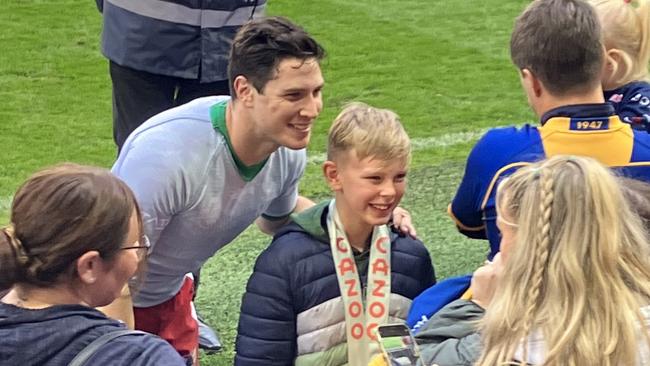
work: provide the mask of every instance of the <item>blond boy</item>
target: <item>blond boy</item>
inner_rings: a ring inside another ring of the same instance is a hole
[[[410,159],[410,141],[395,112],[356,103],[345,108],[334,122],[329,132],[328,159],[323,165],[324,176],[334,195],[334,200],[325,201],[293,217],[293,223],[279,230],[270,246],[259,257],[243,298],[236,347],[235,365],[315,365],[332,364],[367,365],[370,357],[377,352],[375,338],[376,327],[380,324],[405,320],[412,299],[435,282],[435,275],[428,252],[420,241],[391,232],[388,226],[393,209],[398,205],[405,191],[407,171]]]

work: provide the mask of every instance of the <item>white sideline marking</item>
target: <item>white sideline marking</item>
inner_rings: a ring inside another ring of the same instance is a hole
[[[493,126],[495,127],[481,129],[473,131],[446,134],[438,136],[421,138],[415,138],[411,139],[412,151],[419,151],[434,148],[438,148],[454,146],[463,143],[476,140],[492,128],[506,127],[504,126]],[[326,153],[317,153],[308,155],[308,164],[322,164],[326,159]],[[0,197],[0,212],[9,212],[13,198],[13,196],[7,196],[5,197]]]
[[[411,138],[412,151],[418,151],[433,148],[438,148],[454,146],[463,143],[476,140],[492,128],[504,127],[506,126],[496,126],[494,127],[481,129],[479,130],[446,134],[438,136],[421,138]],[[308,156],[308,164],[322,164],[326,159],[326,153],[316,153]]]

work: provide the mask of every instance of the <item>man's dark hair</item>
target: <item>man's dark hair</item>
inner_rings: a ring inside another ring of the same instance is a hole
[[[529,69],[552,94],[560,96],[588,91],[600,83],[604,59],[601,27],[594,9],[583,0],[536,0],[530,4],[516,20],[510,43],[512,61],[520,70]]]
[[[233,42],[230,53],[228,71],[229,80],[232,98],[235,99],[234,81],[237,76],[242,75],[246,77],[258,91],[262,92],[267,82],[275,77],[279,63],[286,58],[296,58],[302,60],[314,59],[320,62],[325,56],[325,50],[301,27],[282,17],[264,17],[249,21],[238,32]]]

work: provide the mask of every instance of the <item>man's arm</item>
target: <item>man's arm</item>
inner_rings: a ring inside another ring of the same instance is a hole
[[[278,229],[289,222],[291,213],[299,213],[306,209],[315,205],[313,201],[299,194],[299,182],[304,173],[306,164],[306,150],[302,150],[292,152],[286,155],[286,173],[279,178],[283,183],[283,192],[278,196],[273,199],[266,211],[256,221],[258,228],[263,232],[273,236]]]
[[[289,215],[281,218],[276,219],[272,219],[262,216],[257,219],[256,223],[259,229],[266,234],[270,235],[274,235],[277,230],[284,225],[288,223],[290,219]],[[297,201],[292,213],[298,213],[302,211],[315,205],[315,203],[309,199],[303,196],[298,196]]]
[[[484,194],[484,189],[485,181],[492,179],[492,175],[487,173],[498,169],[490,169],[493,165],[496,167],[492,151],[495,145],[492,140],[489,132],[482,137],[472,149],[467,160],[464,175],[454,197],[447,210],[449,215],[456,225],[459,232],[471,238],[480,239],[487,239],[487,235],[481,205]]]

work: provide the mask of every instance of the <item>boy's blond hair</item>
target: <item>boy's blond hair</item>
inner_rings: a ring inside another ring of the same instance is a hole
[[[633,81],[650,81],[648,74],[648,64],[650,60],[650,4],[648,0],[636,0],[627,2],[622,0],[589,0],[590,4],[594,7],[600,19],[604,35],[605,46],[608,50],[613,48],[621,51],[622,65],[617,65],[617,69],[613,73],[613,79],[608,82],[619,87]]]
[[[333,161],[340,159],[342,153],[354,150],[359,160],[371,157],[385,161],[402,160],[409,162],[411,154],[410,140],[401,123],[399,116],[392,111],[373,107],[364,103],[356,102],[347,105],[335,119],[329,131],[328,138],[328,160]]]

